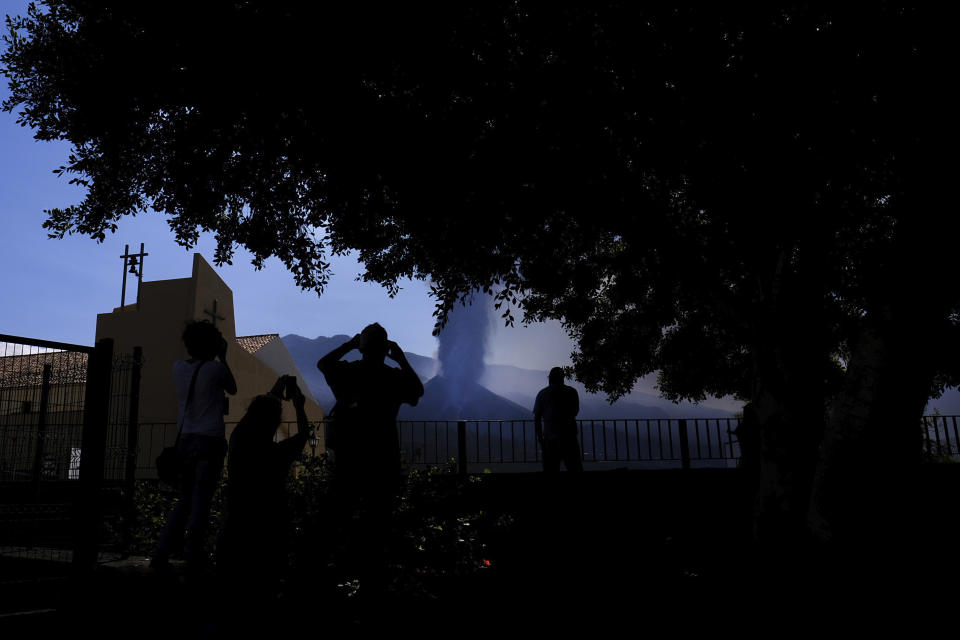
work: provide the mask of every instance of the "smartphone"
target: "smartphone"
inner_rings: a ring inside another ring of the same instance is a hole
[[[283,395],[284,399],[292,399],[296,397],[298,389],[296,377],[288,375],[284,377]]]

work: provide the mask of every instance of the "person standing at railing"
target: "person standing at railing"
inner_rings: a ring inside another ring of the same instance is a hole
[[[392,509],[401,487],[400,450],[396,424],[397,414],[402,403],[416,405],[424,392],[424,386],[395,341],[389,341],[385,328],[375,323],[364,328],[362,332],[321,358],[317,363],[337,401],[330,414],[327,444],[334,451],[334,468],[332,492],[339,522],[350,545],[360,554],[363,572],[380,571],[385,537],[389,530]],[[354,535],[348,530],[354,514],[359,511],[361,531]],[[341,359],[355,348],[361,352],[360,361],[346,362]],[[384,362],[387,356],[401,367],[391,367]],[[357,540],[364,548],[356,549]]]
[[[576,389],[564,384],[563,368],[555,367],[548,374],[548,385],[537,394],[533,411],[537,441],[541,444],[543,455],[543,466],[545,473],[559,473],[561,461],[565,464],[567,471],[579,472],[583,471],[582,457],[578,441],[578,431],[576,417],[579,412],[579,397]]]
[[[227,449],[224,419],[225,393],[233,395],[237,392],[237,385],[226,359],[227,343],[218,329],[207,321],[189,323],[181,336],[190,358],[176,361],[173,366],[173,380],[178,400],[179,432],[177,446],[179,457],[180,496],[169,516],[152,558],[151,566],[158,570],[167,566],[170,554],[186,533],[183,550],[189,570],[194,571],[203,567],[206,561],[204,548],[211,502],[220,478]]]

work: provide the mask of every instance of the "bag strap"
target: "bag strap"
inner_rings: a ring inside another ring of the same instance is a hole
[[[194,369],[186,401],[184,407],[183,414],[180,419],[177,437],[175,442],[175,446],[178,445],[180,437],[182,432],[186,414],[192,400],[194,393],[195,386],[198,375],[200,369],[206,361],[202,359],[199,364]]]

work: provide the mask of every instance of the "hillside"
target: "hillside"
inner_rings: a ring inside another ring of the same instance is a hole
[[[533,418],[532,409],[496,394],[481,385],[475,384],[469,386],[465,393],[463,402],[456,404],[449,400],[454,395],[447,380],[441,376],[435,376],[424,384],[425,393],[415,408],[405,404],[401,407],[398,418],[402,420],[456,420],[460,419],[471,420],[479,419],[500,420],[529,420]]]
[[[531,416],[535,396],[547,383],[547,371],[526,369],[513,366],[493,364],[487,366],[479,384],[489,395],[478,393],[478,400],[469,405],[470,418],[515,419]],[[675,404],[651,394],[635,391],[611,405],[603,395],[589,393],[579,382],[570,383],[580,394],[580,417],[590,419],[731,417],[732,411],[688,403]],[[348,340],[350,336],[340,335],[310,339],[294,334],[288,334],[282,338],[319,404],[327,411],[333,407],[335,400],[321,373],[316,368],[316,361]],[[404,407],[400,414],[400,419],[456,419],[448,416],[425,415],[430,412],[443,411],[447,404],[442,397],[443,383],[431,385],[439,367],[434,358],[405,351],[408,360],[430,391],[429,396],[422,399],[417,408]],[[359,353],[353,350],[345,359],[352,360],[359,359]]]

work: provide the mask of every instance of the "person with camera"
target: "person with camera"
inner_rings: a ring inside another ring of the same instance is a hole
[[[295,377],[285,375],[278,379],[271,391],[252,400],[247,411],[232,433],[229,444],[226,516],[218,542],[217,561],[219,573],[236,587],[242,584],[248,596],[255,591],[265,595],[274,595],[286,565],[287,546],[286,542],[288,517],[285,485],[291,466],[304,450],[309,436],[309,425],[305,410],[305,396],[299,388]],[[274,440],[281,423],[283,400],[291,401],[296,411],[298,433],[278,442]]]
[[[364,328],[362,332],[326,355],[317,363],[337,401],[329,417],[332,430],[327,444],[334,450],[336,474],[342,477],[347,476],[352,488],[362,490],[371,501],[376,497],[371,494],[395,493],[400,477],[400,451],[395,419],[402,403],[417,404],[425,389],[397,343],[387,340],[387,331],[375,323]],[[344,362],[343,357],[355,348],[361,352],[361,360]],[[387,365],[384,361],[387,356],[400,365],[399,369]]]
[[[331,490],[335,520],[348,548],[359,564],[361,573],[377,582],[383,579],[384,556],[394,503],[402,486],[400,450],[396,420],[401,403],[417,404],[424,391],[423,385],[396,342],[390,341],[384,328],[375,322],[358,334],[320,359],[317,364],[336,398],[336,404],[329,417],[327,444],[334,452],[334,469]],[[355,349],[360,350],[361,360],[343,361],[343,357]],[[399,369],[388,365],[383,361],[388,357],[399,365]]]
[[[226,359],[227,343],[219,330],[209,322],[195,321],[186,326],[182,337],[189,359],[176,361],[173,366],[173,380],[178,402],[177,474],[179,481],[179,498],[169,515],[152,557],[151,566],[158,570],[168,567],[170,554],[182,543],[188,571],[199,571],[206,563],[205,542],[211,501],[219,481],[227,448],[224,420],[225,394],[236,394],[237,385]]]

